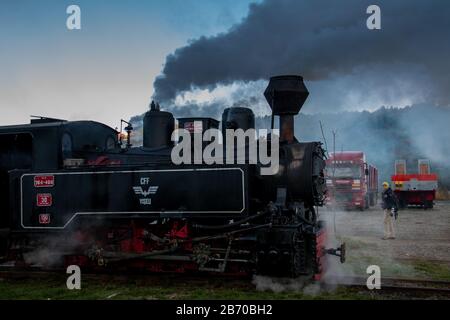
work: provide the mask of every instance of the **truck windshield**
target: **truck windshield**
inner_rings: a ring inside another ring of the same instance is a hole
[[[360,168],[361,167],[355,166],[352,166],[348,167],[336,167],[334,170],[332,167],[328,168],[328,173],[331,178],[333,175],[333,169],[334,171],[334,177],[339,178],[360,178],[361,173]]]

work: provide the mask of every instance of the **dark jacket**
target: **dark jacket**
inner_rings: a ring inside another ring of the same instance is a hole
[[[382,208],[385,209],[390,209],[395,208],[393,209],[398,209],[398,201],[396,196],[390,187],[382,192]]]

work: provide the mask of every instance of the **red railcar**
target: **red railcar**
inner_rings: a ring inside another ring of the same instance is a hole
[[[367,163],[364,152],[360,151],[342,151],[344,152],[331,153],[327,163],[326,175],[328,191],[328,203],[333,204],[347,208],[358,208],[363,210],[375,205],[377,201],[378,187],[378,171],[376,167]]]
[[[406,171],[406,160],[397,160],[395,164],[395,175],[391,176],[394,191],[399,200],[400,207],[404,208],[408,206],[419,206],[425,209],[429,208],[433,208],[438,183],[438,175],[431,173],[430,164],[429,160],[425,159],[418,159],[418,174],[408,174]]]

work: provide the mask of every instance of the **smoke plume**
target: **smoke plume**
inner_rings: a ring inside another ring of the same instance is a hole
[[[321,102],[334,102],[341,95],[356,90],[356,95],[383,95],[390,88],[388,94],[415,95],[416,100],[407,103],[429,102],[435,104],[448,105],[450,100],[450,65],[448,61],[450,43],[447,39],[450,28],[450,2],[437,0],[402,0],[392,1],[382,0],[375,2],[381,9],[381,30],[367,30],[366,21],[369,16],[365,11],[374,1],[357,0],[335,1],[330,0],[310,1],[284,0],[267,0],[250,6],[248,15],[241,23],[234,26],[227,32],[211,37],[202,37],[177,50],[167,57],[162,74],[154,82],[154,98],[159,101],[173,102],[178,95],[197,89],[213,90],[219,86],[228,85],[238,82],[252,82],[279,74],[301,74],[307,80],[327,85],[326,80],[332,80],[329,92],[321,92],[327,99],[321,98]],[[339,91],[341,77],[347,77],[346,85],[359,84],[366,92],[348,86]],[[381,81],[375,81],[375,87],[370,86],[372,77]]]

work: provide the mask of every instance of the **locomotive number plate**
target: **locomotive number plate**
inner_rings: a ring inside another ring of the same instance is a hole
[[[55,183],[55,177],[52,175],[40,175],[34,177],[34,186],[37,188],[54,187]]]

